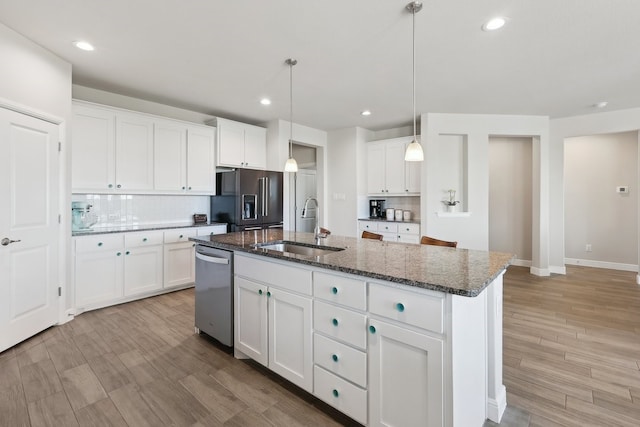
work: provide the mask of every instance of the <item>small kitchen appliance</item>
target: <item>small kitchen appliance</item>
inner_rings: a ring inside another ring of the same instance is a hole
[[[90,212],[92,205],[86,202],[72,202],[72,231],[85,231],[90,229],[97,222],[97,218],[95,214]]]
[[[383,218],[385,212],[384,208],[385,200],[383,199],[371,199],[370,201],[369,199],[370,218]]]
[[[389,220],[393,221],[395,218],[395,209],[393,208],[387,208],[386,211],[386,219]]]

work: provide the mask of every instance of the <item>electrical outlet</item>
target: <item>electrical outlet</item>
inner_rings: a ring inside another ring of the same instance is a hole
[[[590,244],[586,244],[586,246],[585,251],[588,252],[592,252],[592,245]]]

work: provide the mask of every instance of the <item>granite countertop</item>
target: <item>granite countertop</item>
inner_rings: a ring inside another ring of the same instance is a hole
[[[501,253],[423,245],[388,242],[331,235],[322,241],[322,245],[346,249],[320,256],[307,256],[255,248],[254,245],[268,242],[291,241],[309,245],[315,245],[314,234],[279,230],[257,230],[191,238],[190,240],[209,247],[245,252],[376,279],[469,297],[477,296],[508,266],[514,255]]]
[[[389,219],[377,217],[367,217],[363,218],[358,218],[359,221],[374,221],[379,222],[400,223],[420,224],[420,220],[414,220],[416,219],[408,220],[401,220]]]
[[[181,223],[172,225],[170,224],[148,224],[134,225],[118,226],[96,227],[85,230],[72,230],[72,237],[79,236],[127,232],[159,230],[183,228],[204,227],[220,225],[227,225],[226,223],[212,222],[211,223],[193,224],[187,224]]]

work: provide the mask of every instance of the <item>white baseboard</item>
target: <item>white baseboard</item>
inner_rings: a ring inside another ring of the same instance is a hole
[[[559,274],[566,275],[566,268],[563,264],[563,266],[549,266],[549,271],[553,274]]]
[[[535,267],[531,266],[533,267],[530,267],[530,273],[534,275],[543,277],[550,276],[550,271],[548,268],[546,269]]]
[[[58,325],[61,325],[66,323],[74,319],[76,314],[77,314],[75,309],[73,308],[71,309],[67,309],[64,313],[64,314],[63,318],[59,320]]]
[[[526,267],[531,267],[532,262],[530,261],[532,260],[513,259],[510,264],[512,265]]]
[[[503,384],[498,390],[498,394],[495,399],[491,398],[492,397],[488,398],[487,407],[487,418],[495,423],[499,424],[502,417],[506,409],[507,405],[506,393],[506,389]]]
[[[638,265],[630,264],[616,263],[610,262],[589,260],[570,258],[565,258],[565,264],[572,265],[591,267],[609,269],[627,271],[638,272]]]

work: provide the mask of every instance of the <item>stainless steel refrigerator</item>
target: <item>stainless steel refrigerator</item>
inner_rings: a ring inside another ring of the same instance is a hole
[[[217,172],[216,177],[216,196],[211,196],[211,217],[213,221],[228,223],[228,231],[234,231],[253,230],[267,228],[283,228],[283,172],[246,169],[236,169],[231,171]]]

